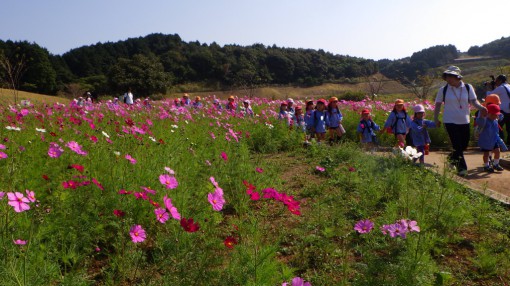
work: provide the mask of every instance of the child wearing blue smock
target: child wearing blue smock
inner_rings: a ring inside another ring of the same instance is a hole
[[[412,121],[407,114],[406,110],[404,106],[404,101],[400,99],[396,100],[393,110],[390,113],[384,125],[384,127],[389,133],[393,133],[397,140],[397,147],[405,147],[405,138],[409,131],[410,125]]]
[[[361,141],[365,148],[369,148],[373,147],[377,144],[376,135],[375,131],[379,131],[380,127],[373,121],[370,115],[370,111],[367,109],[363,109],[361,113],[361,119],[357,127],[357,131],[360,135]]]
[[[478,145],[484,153],[483,156],[484,170],[492,174],[495,170],[500,171],[505,170],[499,165],[500,157],[500,142],[502,141],[499,135],[499,129],[498,120],[501,114],[501,111],[499,105],[493,104],[488,104],[486,113],[483,109],[480,113],[478,118],[476,118],[476,122],[481,130],[479,136]],[[492,151],[494,156],[493,166],[491,166],[489,160],[489,156]]]
[[[317,102],[315,111],[313,113],[312,118],[313,116],[313,121],[312,130],[315,134],[317,139],[317,142],[320,142],[325,139],[326,129],[326,114],[325,110],[326,106],[326,100],[324,99],[319,99]]]
[[[345,132],[345,130],[341,124],[343,116],[338,107],[338,99],[335,97],[331,97],[328,104],[326,114],[326,124],[328,128],[329,132],[329,139],[331,143],[336,139],[340,139]]]
[[[427,128],[436,128],[436,122],[424,119],[425,115],[425,110],[423,105],[419,104],[413,107],[414,113],[414,117],[411,123],[410,131],[413,144],[417,150],[417,151],[423,153],[419,159],[420,164],[424,164],[424,157],[428,151],[428,147],[431,142],[430,137],[428,133]]]

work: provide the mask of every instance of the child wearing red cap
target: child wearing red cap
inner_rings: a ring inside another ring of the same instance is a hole
[[[370,111],[367,109],[363,109],[361,113],[361,119],[359,124],[357,128],[357,132],[360,133],[361,141],[365,148],[369,149],[377,145],[376,133],[374,132],[380,130],[380,128],[372,119],[370,115]]]
[[[487,107],[487,111],[483,110],[480,111],[480,116],[476,120],[477,123],[481,130],[478,142],[480,149],[484,152],[483,157],[484,166],[484,170],[492,174],[495,170],[500,171],[505,170],[499,165],[500,153],[500,142],[502,141],[499,135],[499,129],[498,120],[501,114],[499,105],[493,104],[488,104]],[[489,161],[489,156],[492,151],[494,158],[493,165],[492,167]]]
[[[335,97],[330,97],[326,112],[326,123],[328,127],[329,133],[329,139],[330,143],[333,143],[335,139],[339,140],[345,132],[345,130],[341,123],[343,119],[343,116],[338,107],[338,99]]]
[[[325,139],[326,129],[326,114],[325,110],[326,106],[326,100],[324,99],[319,99],[316,104],[316,108],[312,115],[313,119],[312,131],[316,136],[317,142],[320,142]]]

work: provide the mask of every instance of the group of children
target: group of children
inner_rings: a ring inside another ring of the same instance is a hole
[[[343,116],[338,107],[338,99],[335,97],[331,97],[327,103],[325,99],[319,99],[314,108],[314,102],[310,100],[306,104],[305,112],[304,113],[301,106],[296,106],[294,109],[294,102],[290,97],[288,100],[281,103],[279,115],[279,119],[286,120],[288,125],[292,128],[295,127],[307,133],[307,140],[315,137],[318,142],[325,141],[327,131],[329,135],[329,142],[338,141],[346,131],[342,125]]]
[[[385,131],[395,135],[397,146],[403,148],[406,144],[406,137],[410,137],[412,144],[422,155],[417,160],[420,164],[424,164],[424,158],[428,153],[431,140],[427,129],[438,127],[434,121],[425,119],[425,107],[419,103],[413,107],[414,116],[409,116],[402,100],[398,98],[395,102],[393,109],[387,117],[382,130],[380,126],[372,120],[370,109],[362,109],[357,131],[360,135],[360,140],[369,150],[378,144],[376,131]],[[325,141],[327,132],[330,143],[338,140],[346,132],[342,124],[343,116],[338,107],[338,100],[335,96],[328,100],[322,99],[317,100],[314,107],[314,101],[307,101],[304,113],[301,106],[294,107],[294,102],[291,98],[281,103],[279,118],[286,121],[291,128],[295,126],[307,134],[307,140],[315,138],[317,142]],[[496,94],[487,97],[486,102],[487,112],[481,112],[475,120],[479,133],[478,145],[484,153],[483,158],[484,170],[488,172],[500,171],[504,169],[499,165],[500,153],[500,147],[507,149],[499,136],[498,120],[501,116],[499,98]],[[492,162],[491,152],[494,157]]]

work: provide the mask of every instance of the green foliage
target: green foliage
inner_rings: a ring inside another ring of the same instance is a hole
[[[133,59],[119,59],[116,65],[113,66],[109,75],[109,82],[113,89],[119,93],[125,91],[130,87],[138,96],[145,96],[157,93],[165,93],[168,86],[170,75],[165,72],[162,65],[156,57],[152,56],[145,56],[141,54],[133,56]]]

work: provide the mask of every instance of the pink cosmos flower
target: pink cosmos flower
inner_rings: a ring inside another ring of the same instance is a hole
[[[13,207],[15,212],[22,212],[30,209],[30,206],[27,204],[30,202],[28,198],[24,197],[23,193],[17,192],[13,193],[9,192],[7,195],[9,200],[8,204],[12,206]]]
[[[51,142],[50,145],[48,152],[49,157],[54,158],[59,158],[64,151],[57,143],[53,142]]]
[[[221,156],[221,157],[224,161],[228,161],[228,157],[226,153],[222,151]]]
[[[34,202],[36,201],[35,194],[34,192],[27,189],[26,192],[27,198],[28,198],[30,202]]]
[[[142,242],[146,239],[146,234],[145,230],[140,226],[142,225],[135,225],[131,227],[130,231],[130,235],[133,242],[133,243],[137,243]]]
[[[178,211],[176,207],[174,206],[173,205],[170,198],[169,198],[165,195],[163,199],[165,207],[169,211],[172,216],[173,219],[180,220],[181,218],[181,216]]]
[[[0,159],[4,159],[8,158],[8,155],[5,153],[0,151]]]
[[[177,188],[178,184],[176,178],[167,174],[163,174],[159,176],[159,179],[161,183],[162,184],[168,189],[173,189]]]
[[[165,210],[167,209],[162,208],[158,208],[154,210],[156,217],[159,222],[163,224],[169,219],[169,213]]]
[[[206,165],[211,166],[212,165],[210,161],[208,160],[206,160],[205,163]]]
[[[257,171],[255,172],[262,173],[265,171],[261,168],[258,168],[258,166],[255,170]]]
[[[1,144],[0,145],[0,150],[5,150],[7,147],[5,145]]]
[[[299,277],[294,277],[290,285],[287,283],[286,282],[281,285],[284,286],[312,286],[310,282],[305,282],[305,280],[303,278]]]
[[[359,220],[354,227],[354,230],[361,234],[368,233],[373,229],[374,225],[372,221],[368,220]]]
[[[212,132],[210,132],[210,135],[213,140],[217,138],[216,137],[214,133]]]
[[[223,192],[220,192],[216,191],[213,193],[209,193],[208,196],[208,200],[209,202],[212,206],[215,211],[221,211],[225,202],[223,195]]]
[[[3,198],[5,194],[4,192],[0,192],[0,200],[3,199]]]
[[[138,161],[131,156],[132,155],[126,154],[125,156],[125,160],[126,159],[132,164],[136,164],[137,162]]]
[[[324,172],[325,170],[325,168],[320,166],[316,166],[316,170],[320,172]]]
[[[66,146],[67,147],[76,153],[76,154],[84,156],[87,155],[87,152],[83,150],[82,149],[82,148],[78,143],[74,141],[71,141],[67,143]]]
[[[175,171],[172,169],[168,167],[164,167],[165,171],[166,171],[171,175],[175,175]]]
[[[16,239],[18,240],[13,240],[13,243],[17,245],[26,245],[27,241],[26,240]]]

